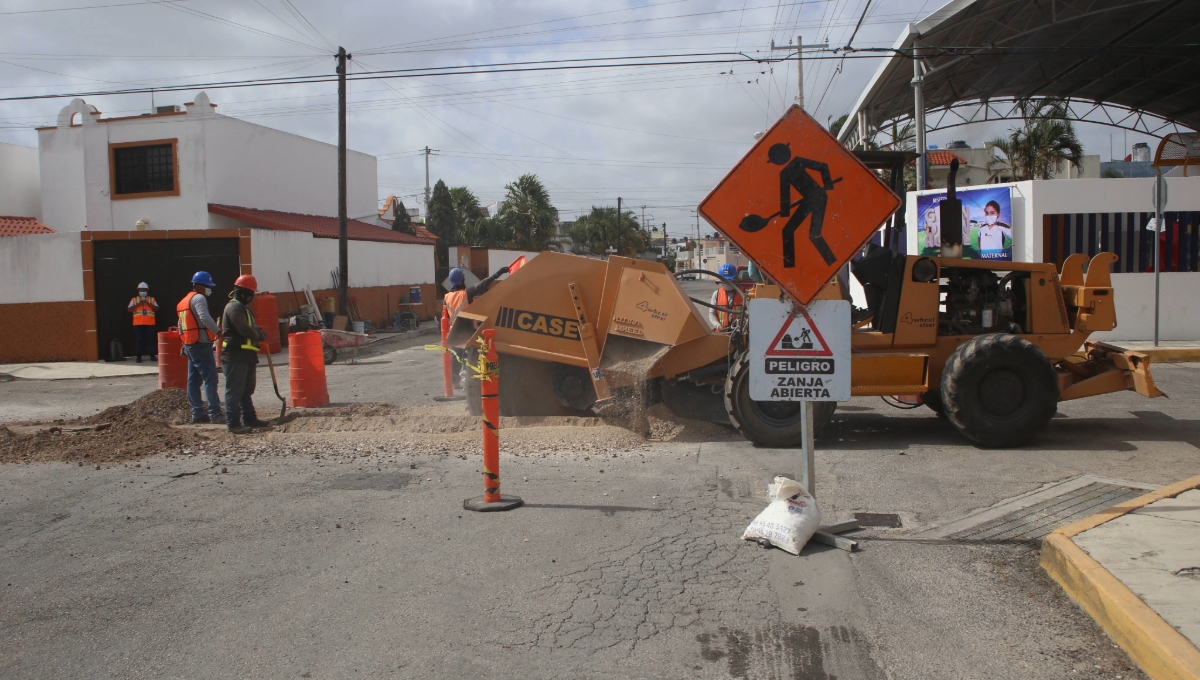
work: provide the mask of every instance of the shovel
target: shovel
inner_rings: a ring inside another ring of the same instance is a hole
[[[286,413],[287,405],[286,399],[280,394],[273,364],[273,360],[268,346],[266,354],[272,379],[272,382],[275,393],[282,403],[282,406],[278,421],[282,421]]]

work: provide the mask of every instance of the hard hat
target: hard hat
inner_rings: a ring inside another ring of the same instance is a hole
[[[244,274],[235,279],[234,286],[246,289],[257,294],[257,283],[254,275]]]
[[[209,273],[205,271],[198,271],[192,278],[192,283],[202,285],[211,288],[217,286]]]
[[[722,278],[726,280],[733,280],[737,275],[737,268],[732,264],[727,263],[720,266],[717,273]]]
[[[148,284],[145,282],[140,282],[137,287],[139,290],[144,289],[148,290]]]
[[[464,284],[465,280],[465,273],[459,268],[453,268],[449,273],[449,281],[452,287],[456,287]]]

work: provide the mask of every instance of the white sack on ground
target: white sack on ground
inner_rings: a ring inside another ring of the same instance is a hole
[[[768,487],[768,497],[772,500],[767,508],[756,517],[745,531],[742,538],[746,540],[764,539],[776,546],[791,553],[798,555],[803,547],[820,527],[821,513],[814,499],[800,482],[778,475]]]

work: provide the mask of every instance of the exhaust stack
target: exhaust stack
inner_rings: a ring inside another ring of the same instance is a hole
[[[941,238],[941,257],[946,258],[962,258],[963,238],[963,212],[961,200],[956,197],[956,176],[960,161],[955,157],[950,165],[947,187],[947,198],[940,203],[939,217]]]

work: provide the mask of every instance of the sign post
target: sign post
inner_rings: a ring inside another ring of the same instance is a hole
[[[802,426],[803,485],[815,496],[815,461],[812,401],[848,401],[851,395],[850,304],[842,300],[817,300],[806,306],[776,299],[754,299],[749,302],[749,330],[750,398],[756,401],[776,401],[801,402]]]

